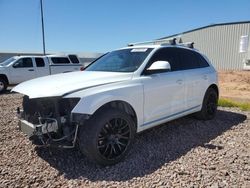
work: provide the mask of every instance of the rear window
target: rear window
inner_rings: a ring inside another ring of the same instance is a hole
[[[39,67],[44,67],[45,66],[44,59],[42,58],[35,58],[36,66]]]
[[[71,62],[75,64],[79,64],[80,63],[76,55],[68,55],[69,59],[70,57]]]
[[[69,64],[70,62],[68,58],[66,57],[52,57],[51,59],[54,64]]]

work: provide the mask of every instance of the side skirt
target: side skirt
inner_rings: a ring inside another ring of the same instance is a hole
[[[186,110],[173,114],[169,115],[159,119],[153,121],[147,122],[143,124],[138,127],[138,132],[140,132],[144,130],[148,129],[161,124],[184,116],[191,114],[195,112],[198,112],[200,109],[201,105],[197,105],[199,106],[195,106]]]

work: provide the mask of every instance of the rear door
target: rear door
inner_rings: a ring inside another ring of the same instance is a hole
[[[42,57],[35,57],[34,59],[36,67],[36,73],[37,77],[39,77],[46,76],[50,74],[49,71],[49,66],[45,59]]]
[[[185,75],[186,81],[186,89],[185,93],[186,95],[187,109],[193,108],[198,106],[202,104],[203,99],[204,95],[205,92],[208,87],[209,77],[209,73],[210,69],[208,64],[201,55],[194,51],[188,49],[184,49],[180,48],[178,50],[180,66],[184,75]]]
[[[10,67],[10,72],[13,82],[11,83],[16,84],[21,83],[21,82],[32,79],[36,77],[36,73],[34,65],[31,57],[24,57],[19,59],[12,65],[11,69]]]

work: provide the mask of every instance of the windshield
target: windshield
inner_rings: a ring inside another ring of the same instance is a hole
[[[1,63],[0,62],[0,66],[7,66],[8,65],[15,60],[17,59],[13,57],[10,58],[6,60]]]
[[[152,50],[152,48],[136,48],[132,49],[124,49],[111,52],[98,59],[92,64],[88,66],[85,70],[88,71],[97,71],[118,72],[133,72],[139,68],[142,63],[148,55]]]

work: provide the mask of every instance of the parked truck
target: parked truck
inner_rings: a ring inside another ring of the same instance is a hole
[[[9,85],[15,85],[27,80],[35,78],[49,75],[54,74],[70,72],[83,70],[83,66],[76,55],[48,55],[44,56],[15,56],[8,59],[0,64],[0,92],[4,92]]]

